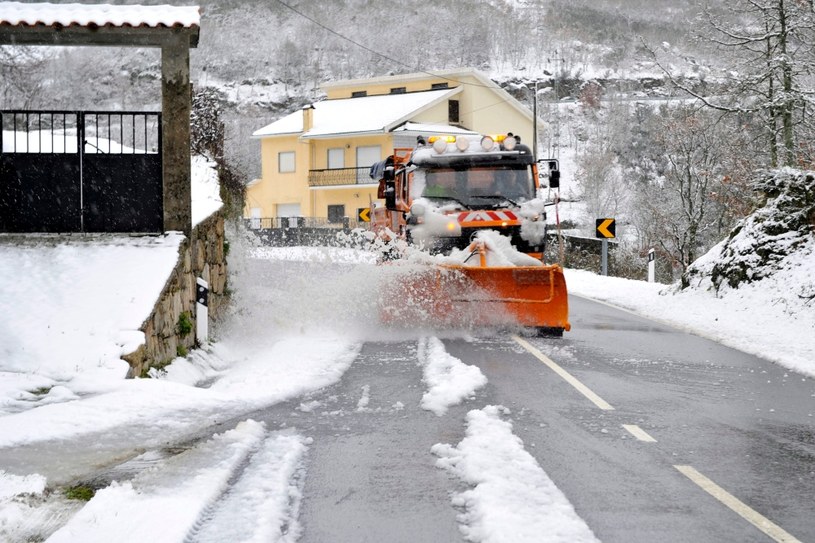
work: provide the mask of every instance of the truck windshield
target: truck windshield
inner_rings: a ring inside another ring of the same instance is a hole
[[[431,198],[447,198],[456,200],[468,206],[500,207],[506,205],[500,198],[506,198],[511,204],[534,198],[535,194],[531,169],[529,165],[500,165],[502,166],[474,167],[464,169],[442,168],[425,170],[425,182],[421,196]]]

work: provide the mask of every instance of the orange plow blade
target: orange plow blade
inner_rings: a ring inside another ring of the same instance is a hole
[[[386,300],[381,306],[381,313],[385,322],[451,327],[519,325],[536,329],[540,332],[558,335],[569,330],[567,289],[562,269],[559,265],[542,266],[476,267],[453,265],[424,266],[404,274],[387,289]]]
[[[534,267],[462,267],[458,270],[474,288],[469,292],[455,294],[451,300],[454,307],[464,304],[474,305],[489,314],[502,314],[510,317],[512,321],[523,326],[562,332],[570,330],[570,324],[568,320],[568,299],[565,279],[561,268],[557,265]]]

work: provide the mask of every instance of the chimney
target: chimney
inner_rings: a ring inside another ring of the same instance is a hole
[[[303,107],[303,132],[307,132],[309,130],[313,127],[314,115],[314,110],[315,108],[313,104],[308,105]]]

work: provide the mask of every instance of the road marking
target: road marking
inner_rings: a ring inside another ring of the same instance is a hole
[[[637,439],[644,442],[657,442],[657,440],[655,439],[637,425],[633,425],[623,424],[623,428],[631,434]]]
[[[518,336],[512,336],[514,340],[565,380],[602,410],[614,410],[614,408],[577,379],[533,346]]]
[[[745,504],[689,465],[675,465],[673,466],[700,487],[774,540],[780,543],[801,543],[799,540]]]

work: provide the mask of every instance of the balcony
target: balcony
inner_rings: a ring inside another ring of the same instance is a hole
[[[371,179],[369,175],[370,167],[359,167],[357,168],[342,168],[315,170],[309,170],[308,183],[310,187],[323,187],[347,185],[375,185],[377,182]]]

